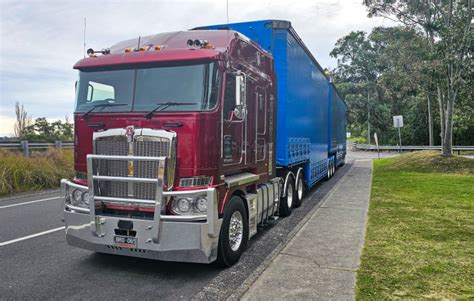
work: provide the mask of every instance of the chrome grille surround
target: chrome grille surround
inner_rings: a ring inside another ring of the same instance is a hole
[[[94,133],[94,154],[100,155],[121,156],[134,155],[132,156],[167,157],[167,167],[165,184],[168,190],[172,188],[174,177],[176,161],[176,133],[167,131],[144,128],[136,128],[132,143],[127,142],[126,129],[112,129],[101,132]],[[114,176],[125,177],[130,176],[142,178],[152,178],[156,179],[158,176],[158,162],[129,161],[99,160],[95,174],[105,176]],[[127,198],[154,200],[156,196],[156,185],[151,183],[131,183],[108,181],[97,181],[96,193],[100,196],[110,197]]]

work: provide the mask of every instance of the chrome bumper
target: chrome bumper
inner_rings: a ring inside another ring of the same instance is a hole
[[[66,237],[69,245],[99,252],[169,261],[208,263],[216,261],[218,241],[222,220],[218,218],[218,200],[215,188],[187,191],[162,191],[162,173],[156,181],[158,192],[155,200],[118,199],[95,196],[93,180],[104,180],[101,176],[95,176],[91,172],[94,159],[124,160],[144,160],[143,157],[123,156],[124,157],[112,156],[88,155],[88,173],[89,187],[84,186],[65,180],[61,180],[62,193],[64,200],[64,218],[66,226]],[[207,195],[208,209],[207,214],[196,216],[184,216],[159,214],[166,205],[161,199],[182,195]],[[95,207],[96,201],[105,202],[110,201],[128,204],[137,204],[154,205],[155,211],[153,220],[97,215]],[[118,225],[119,221],[129,221],[133,223],[133,231],[136,231],[136,248],[131,248],[114,245],[115,230],[119,229]],[[80,189],[89,191],[89,208],[75,206],[70,203],[70,192],[74,189]],[[105,180],[136,181],[144,180],[148,181],[152,179],[128,178],[111,177]],[[156,160],[164,163],[164,158],[147,158],[147,160]]]
[[[137,248],[130,248],[115,246],[113,239],[115,229],[117,229],[118,221],[125,219],[113,217],[101,217],[100,231],[105,235],[98,237],[92,235],[91,231],[89,215],[65,210],[66,236],[69,245],[93,251],[105,253],[138,257],[168,261],[207,263],[213,262],[217,257],[217,250],[218,238],[211,238],[208,234],[209,225],[205,222],[185,222],[161,221],[161,238],[159,243],[154,243],[151,239],[152,234],[149,228],[154,226],[152,221],[132,219],[134,229],[136,232],[137,244]],[[218,222],[220,228],[220,219]]]

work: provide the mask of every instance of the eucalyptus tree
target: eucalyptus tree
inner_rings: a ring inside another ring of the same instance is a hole
[[[457,99],[459,91],[466,85],[466,80],[472,72],[472,43],[473,39],[472,26],[472,0],[381,0],[364,0],[364,4],[368,7],[369,16],[380,16],[400,22],[407,26],[423,31],[430,42],[431,59],[430,63],[431,71],[436,88],[440,117],[440,134],[442,146],[442,156],[452,156],[453,119],[454,105]]]

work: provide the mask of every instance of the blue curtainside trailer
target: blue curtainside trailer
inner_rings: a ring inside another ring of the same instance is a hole
[[[296,188],[298,188],[300,174],[304,174],[304,182],[308,188],[313,186],[321,179],[331,177],[334,173],[336,168],[344,163],[346,152],[346,142],[347,106],[338,93],[334,85],[326,75],[319,64],[292,27],[290,21],[270,20],[215,25],[202,27],[196,29],[218,29],[222,30],[231,29],[241,33],[258,44],[265,50],[271,53],[274,58],[274,66],[277,77],[277,117],[276,164],[279,175],[285,178],[288,173],[292,174]]]

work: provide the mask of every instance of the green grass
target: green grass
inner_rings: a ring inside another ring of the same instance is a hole
[[[61,178],[70,178],[73,174],[73,150],[60,150],[50,149],[44,152],[34,152],[30,158],[26,158],[19,153],[5,150],[0,151],[0,196],[21,192],[55,188],[59,187],[59,182]]]
[[[442,300],[465,299],[474,299],[474,160],[456,157],[452,158],[441,158],[438,152],[417,152],[398,157],[374,161],[374,173],[365,244],[357,277],[357,299],[362,300],[409,299],[437,299]]]

